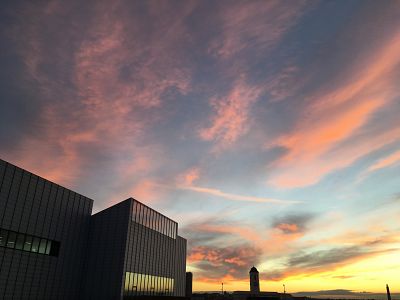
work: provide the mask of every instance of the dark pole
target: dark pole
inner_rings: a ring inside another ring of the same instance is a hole
[[[387,300],[391,300],[391,297],[389,288],[388,284],[386,284],[387,296]]]

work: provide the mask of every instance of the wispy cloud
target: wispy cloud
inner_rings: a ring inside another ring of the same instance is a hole
[[[188,190],[200,193],[203,193],[223,198],[236,201],[253,202],[268,203],[288,205],[291,204],[296,204],[301,203],[301,201],[291,200],[284,200],[271,198],[257,197],[256,196],[240,195],[231,193],[227,193],[217,189],[203,187],[193,186],[178,186],[179,189]]]
[[[214,141],[216,144],[215,150],[217,151],[226,148],[231,145],[247,132],[250,127],[251,120],[249,120],[252,104],[256,102],[261,92],[259,87],[250,86],[244,82],[244,78],[235,83],[231,91],[225,96],[221,98],[214,98],[209,101],[214,113],[210,121],[212,126],[201,129],[199,132],[201,138],[207,141]]]
[[[379,160],[368,168],[367,172],[372,172],[376,170],[392,166],[400,162],[400,151],[398,151],[391,154],[390,155]]]
[[[221,11],[220,17],[222,25],[222,34],[211,43],[210,52],[218,56],[226,59],[239,54],[246,50],[253,49],[265,53],[265,50],[277,45],[289,28],[296,24],[296,20],[304,11],[306,1],[298,1],[295,3],[284,3],[277,1],[260,2],[255,1],[253,2],[240,2],[232,3]]]
[[[315,184],[325,175],[337,169],[346,167],[357,159],[373,150],[377,149],[398,138],[398,133],[393,132],[390,138],[384,139],[380,136],[368,137],[370,146],[360,149],[361,142],[353,145],[347,144],[338,149],[335,148],[368,126],[371,117],[380,110],[391,103],[395,98],[398,92],[392,88],[396,83],[393,71],[395,67],[400,61],[400,35],[396,30],[377,54],[370,55],[365,61],[366,66],[361,69],[352,70],[352,77],[329,93],[321,91],[319,95],[312,97],[311,104],[304,107],[301,117],[292,132],[277,139],[275,144],[285,148],[287,152],[276,162],[274,171],[268,182],[279,187],[284,187],[288,188],[305,186]],[[335,156],[330,152],[335,149]],[[386,131],[384,135],[389,136]],[[271,145],[270,141],[267,145]]]

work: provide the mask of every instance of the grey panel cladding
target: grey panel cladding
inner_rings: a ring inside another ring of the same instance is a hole
[[[79,283],[81,279],[85,241],[87,237],[93,201],[87,198],[6,162],[0,159],[0,228],[60,242],[59,256],[55,257],[8,248],[0,248],[0,299],[69,299],[78,297]]]
[[[129,199],[120,203],[98,213],[92,216],[91,220],[90,229],[89,247],[87,252],[85,272],[85,280],[83,286],[84,299],[120,299],[122,290],[124,260],[126,244],[128,224],[131,203]]]
[[[174,256],[176,251],[176,240],[134,222],[131,222],[130,231],[128,238],[128,245],[126,253],[126,271],[131,272],[165,277],[174,278],[173,268],[170,263]]]
[[[176,249],[175,256],[176,254],[175,263],[175,282],[176,282],[175,286],[174,295],[184,297],[185,295],[186,272],[186,253],[187,243],[186,239],[183,238],[179,236],[177,236]]]
[[[178,228],[177,223],[164,216],[136,200],[132,199],[132,214],[127,237],[128,239],[125,258],[125,270],[124,296],[126,299],[139,295],[155,295],[184,296],[186,260],[186,240],[177,235]]]
[[[178,236],[178,224],[174,221],[141,203],[131,198],[91,216],[93,201],[79,194],[8,163],[0,159],[0,299],[120,299],[137,295],[185,296],[186,240]],[[56,255],[45,245],[55,245],[58,250]]]

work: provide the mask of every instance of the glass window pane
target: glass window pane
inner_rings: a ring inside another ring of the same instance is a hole
[[[39,251],[38,252],[42,254],[45,254],[46,250],[46,248],[47,240],[45,239],[41,239],[39,247]]]
[[[141,293],[142,287],[141,289],[142,283],[142,274],[138,274],[138,286],[137,284],[138,293],[141,294]]]
[[[165,230],[164,219],[161,215],[160,217],[160,223],[161,229],[161,233],[165,235]]]
[[[134,282],[135,280],[135,274],[133,273],[131,273],[130,278],[130,283],[129,294],[132,295],[133,295],[133,294],[135,290],[135,286],[134,288],[135,284]]]
[[[20,233],[18,233],[15,248],[19,250],[22,250],[24,245],[24,239],[25,235]]]
[[[133,221],[138,222],[139,213],[140,211],[140,207],[137,202],[135,202],[136,206],[135,204],[135,220]]]
[[[145,207],[144,220],[144,225],[147,227],[149,227],[149,219],[148,221],[149,217],[149,212],[147,207]]]
[[[136,216],[136,212],[137,202],[135,201],[133,201],[132,208],[132,215],[131,220],[134,221],[135,221]]]
[[[154,231],[156,229],[155,222],[155,217],[156,219],[155,213],[152,209],[151,212],[151,227]]]
[[[150,209],[148,209],[148,228],[151,228],[152,230],[152,210]]]
[[[157,290],[158,294],[161,294],[162,290],[161,291],[161,286],[162,280],[161,282],[162,278],[160,277],[158,277],[157,282]]]
[[[166,283],[166,291],[167,295],[169,295],[170,289],[170,280],[171,279],[167,278]]]
[[[34,237],[33,240],[32,245],[31,252],[38,252],[39,249],[40,239],[36,237]]]
[[[7,237],[8,235],[8,231],[3,229],[1,229],[0,232],[0,246],[6,246]]]
[[[160,215],[158,214],[157,213],[155,218],[156,226],[156,231],[159,232],[160,232]]]
[[[124,295],[127,295],[127,291],[129,290],[129,273],[127,272],[125,273],[124,290]]]
[[[24,244],[24,246],[23,250],[27,251],[31,251],[32,241],[32,236],[26,236]]]
[[[136,295],[137,293],[138,286],[137,288],[138,282],[138,274],[136,273],[134,273],[133,282],[133,290],[132,290],[134,294],[132,295]]]
[[[155,290],[155,281],[154,283],[155,279],[155,276],[150,276],[150,284],[149,282],[150,286],[150,290],[151,294],[154,294]]]
[[[8,235],[7,243],[7,247],[12,248],[16,247],[15,246],[17,234],[15,232],[11,232],[11,230]]]
[[[52,243],[51,241],[47,241],[47,244],[45,254],[48,255],[50,254],[50,251]]]
[[[144,280],[143,289],[146,295],[147,293],[148,295],[148,283],[149,281],[148,276],[146,273],[144,276]]]
[[[138,203],[139,207],[139,210],[137,222],[139,224],[144,224],[142,223],[143,219],[143,206],[139,204]]]

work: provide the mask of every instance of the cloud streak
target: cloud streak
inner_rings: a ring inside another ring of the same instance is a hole
[[[256,196],[240,195],[231,193],[227,193],[217,189],[203,187],[193,186],[180,186],[177,188],[184,190],[195,191],[193,192],[203,193],[223,198],[235,201],[253,202],[266,203],[281,204],[285,205],[302,203],[300,201],[292,200],[284,200],[271,198],[257,197]]]

